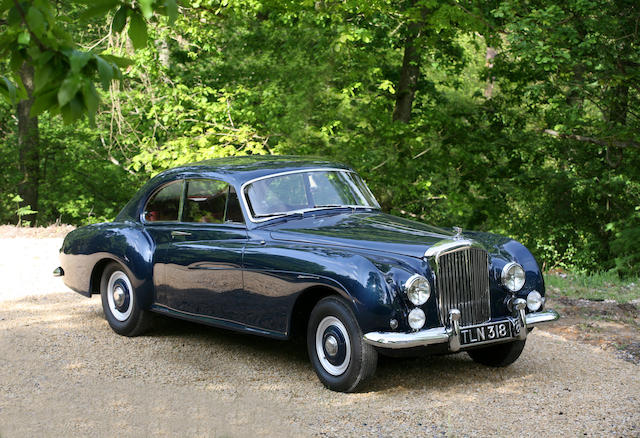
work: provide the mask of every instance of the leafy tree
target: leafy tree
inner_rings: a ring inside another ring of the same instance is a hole
[[[94,84],[99,81],[105,89],[109,87],[112,80],[122,78],[120,68],[129,64],[126,60],[105,52],[98,53],[80,48],[69,30],[69,18],[101,16],[117,8],[113,18],[111,29],[119,34],[128,24],[128,33],[135,48],[145,47],[147,40],[147,21],[154,11],[167,14],[173,21],[177,14],[176,0],[143,0],[130,3],[117,0],[100,0],[96,2],[87,2],[90,6],[82,11],[73,3],[65,3],[63,8],[55,8],[53,3],[48,0],[2,0],[0,4],[0,55],[8,58],[9,73],[0,77],[0,93],[12,103],[17,103],[19,165],[22,178],[17,188],[25,202],[37,209],[40,175],[40,142],[37,116],[47,110],[53,114],[61,114],[65,123],[71,123],[86,114],[92,122],[98,107],[99,96]]]
[[[640,204],[640,155],[638,151],[638,37],[635,26],[639,10],[633,2],[600,0],[475,2],[416,0],[286,2],[281,0],[234,2],[206,0],[179,4],[174,22],[167,2],[150,2],[150,11],[142,2],[66,4],[56,10],[53,25],[73,36],[72,50],[91,55],[76,75],[64,54],[50,57],[58,62],[46,87],[55,90],[54,105],[38,115],[38,155],[34,160],[39,182],[38,212],[39,222],[59,220],[76,224],[111,219],[134,190],[149,176],[171,166],[210,157],[260,153],[319,155],[350,163],[366,178],[385,210],[445,226],[454,225],[512,235],[530,247],[547,268],[600,269],[617,268],[622,273],[632,273],[640,259],[632,241],[638,227],[637,208]],[[6,181],[1,181],[0,218],[15,221],[15,192],[25,173],[21,170],[16,99],[27,97],[11,54],[14,49],[26,56],[44,56],[32,39],[21,47],[16,38],[25,23],[7,24],[12,1],[3,3],[0,27],[13,35],[14,44],[5,47],[3,90],[7,100],[0,104],[0,163],[6,171]],[[89,118],[75,117],[89,112],[82,85],[70,99],[66,126],[58,94],[69,75],[81,78],[82,84],[102,83],[96,56],[108,62],[113,74],[104,88],[93,87],[102,102]],[[26,12],[41,3],[22,2]],[[33,92],[34,106],[41,92],[36,86]],[[32,63],[37,84],[39,64]],[[71,113],[73,98],[79,113]],[[127,78],[112,85],[111,78]]]

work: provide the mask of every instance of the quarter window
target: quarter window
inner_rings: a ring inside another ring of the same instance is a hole
[[[145,220],[149,222],[156,222],[177,221],[179,213],[180,201],[182,194],[182,181],[177,181],[167,185],[154,194],[146,205],[144,213]]]

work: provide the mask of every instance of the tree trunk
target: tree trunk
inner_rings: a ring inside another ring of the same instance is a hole
[[[608,114],[605,115],[611,129],[615,130],[625,126],[627,122],[628,102],[628,85],[624,84],[620,84],[612,88],[609,93],[609,103]],[[610,167],[616,168],[621,164],[623,157],[623,149],[618,147],[611,143],[606,147],[606,160]]]
[[[164,37],[155,41],[158,52],[158,59],[160,63],[164,68],[169,69],[170,67],[170,52],[168,42]]]
[[[488,69],[489,73],[486,84],[484,93],[484,97],[488,99],[492,99],[494,88],[494,77],[492,74],[492,69],[494,65],[493,60],[497,54],[497,50],[495,48],[487,46],[486,50],[485,61],[485,67]]]
[[[19,102],[17,110],[18,124],[19,171],[22,175],[22,179],[18,185],[18,193],[23,200],[23,206],[29,205],[33,211],[38,209],[38,193],[40,164],[39,153],[39,138],[38,121],[37,117],[31,117],[30,113],[33,102],[34,79],[34,72],[33,67],[25,62],[20,69],[20,76],[28,95],[28,98]],[[31,214],[23,217],[22,219],[31,221],[31,225],[35,225],[35,220],[38,214]]]
[[[567,102],[571,105],[577,108],[582,109],[584,100],[583,93],[584,74],[586,70],[585,66],[581,64],[576,64],[572,70],[573,78],[573,82],[580,85],[570,90],[567,97]]]
[[[612,125],[616,124],[622,126],[626,126],[628,107],[628,85],[624,84],[621,84],[614,87],[610,92],[610,102],[608,120]]]
[[[412,23],[409,27],[408,37],[405,42],[402,69],[396,93],[396,101],[392,120],[407,123],[411,120],[411,113],[414,97],[418,82],[420,71],[420,54],[415,46],[416,40],[420,36],[420,32],[424,24],[422,23]]]

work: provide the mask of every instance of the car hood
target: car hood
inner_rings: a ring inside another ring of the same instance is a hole
[[[422,258],[428,249],[445,241],[451,242],[456,233],[449,230],[428,225],[386,214],[377,213],[355,213],[325,214],[296,219],[286,222],[270,226],[271,237],[276,240],[289,241],[303,243],[310,243],[388,252]],[[477,240],[477,233],[463,233],[462,238]]]

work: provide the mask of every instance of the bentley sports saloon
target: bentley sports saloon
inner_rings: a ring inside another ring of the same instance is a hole
[[[100,295],[104,313],[111,328],[120,335],[136,336],[149,329],[154,312],[216,327],[284,340],[295,337],[306,341],[309,358],[321,382],[330,390],[353,392],[375,373],[379,353],[389,356],[465,352],[476,362],[498,368],[511,364],[521,355],[528,335],[536,325],[556,320],[559,314],[545,307],[545,289],[541,270],[529,250],[513,239],[487,233],[436,227],[384,213],[362,178],[352,169],[336,162],[302,157],[251,157],[208,160],[172,169],[154,176],[124,207],[113,222],[83,226],[67,234],[60,252],[60,266],[54,272],[72,289],[86,296]]]

